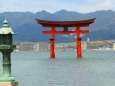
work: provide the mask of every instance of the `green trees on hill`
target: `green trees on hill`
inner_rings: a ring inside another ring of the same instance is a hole
[[[113,46],[113,42],[105,41],[97,41],[93,42],[87,43],[87,48],[90,49],[97,49],[106,47],[107,48],[112,48]]]
[[[19,35],[14,36],[14,40],[17,41],[33,41],[31,42],[45,41],[49,42],[50,37],[51,37],[50,35],[46,35],[42,34],[42,30],[45,29],[41,25],[37,24],[36,20],[35,19],[37,18],[45,20],[64,20],[62,21],[71,20],[83,20],[92,18],[96,18],[95,22],[88,27],[86,28],[80,28],[83,29],[89,29],[90,31],[90,33],[86,35],[83,36],[83,40],[87,40],[85,39],[89,38],[94,41],[99,40],[114,40],[115,38],[115,12],[111,10],[105,10],[87,13],[84,14],[72,11],[62,10],[54,13],[50,13],[46,11],[42,11],[34,13],[30,12],[6,12],[0,13],[0,26],[1,26],[5,17],[6,17],[9,22],[9,24],[15,33]],[[75,40],[74,36],[70,37],[65,37],[61,35],[58,35],[56,38],[56,42],[73,42],[73,40]],[[49,28],[48,30],[50,30]]]

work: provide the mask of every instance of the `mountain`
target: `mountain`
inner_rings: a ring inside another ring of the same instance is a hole
[[[42,34],[42,30],[51,29],[47,28],[44,28],[36,22],[36,18],[47,20],[64,20],[62,21],[69,20],[83,20],[87,19],[96,18],[95,22],[88,27],[81,29],[86,29],[90,30],[90,33],[86,35],[82,36],[83,40],[86,40],[86,38],[90,38],[90,40],[114,40],[115,38],[115,12],[111,10],[103,10],[89,13],[85,13],[85,14],[72,11],[62,10],[58,11],[54,13],[50,13],[44,10],[39,12],[34,13],[30,12],[6,12],[0,13],[0,26],[2,27],[3,22],[5,17],[6,17],[8,21],[10,26],[17,35],[14,36],[14,40],[17,41],[34,41],[32,42],[41,41],[48,41],[48,43],[51,36],[52,35],[46,35]],[[75,36],[73,35],[56,35],[56,42],[70,42],[75,41]]]

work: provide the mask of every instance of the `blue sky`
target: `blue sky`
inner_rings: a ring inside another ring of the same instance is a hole
[[[0,12],[10,11],[12,12],[16,11],[23,12],[29,11],[31,12],[35,12],[33,13],[43,10],[45,10],[49,12],[53,13],[60,10],[64,9],[70,11],[74,11],[82,13],[86,13],[102,10],[114,10],[115,12],[115,0],[0,0]]]

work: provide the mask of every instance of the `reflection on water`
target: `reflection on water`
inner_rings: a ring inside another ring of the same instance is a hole
[[[56,52],[56,58],[54,59],[50,59],[49,56],[49,52],[13,52],[12,55],[12,73],[15,78],[21,85],[22,86],[115,86],[115,51],[84,51],[83,54],[83,59],[78,59],[74,56],[76,56],[75,52],[70,52],[70,51],[68,52]],[[0,69],[0,75],[2,75],[2,64],[1,62]],[[2,63],[2,58],[0,54],[0,60]]]

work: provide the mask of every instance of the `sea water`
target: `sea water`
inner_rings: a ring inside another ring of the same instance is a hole
[[[18,81],[21,86],[115,86],[115,51],[83,51],[83,58],[81,59],[76,58],[76,52],[74,51],[64,51],[62,52],[56,52],[56,58],[54,59],[50,59],[49,56],[49,52],[14,52],[11,54],[12,66],[12,76],[16,79],[14,80]],[[0,76],[2,76],[2,54],[0,54]]]

